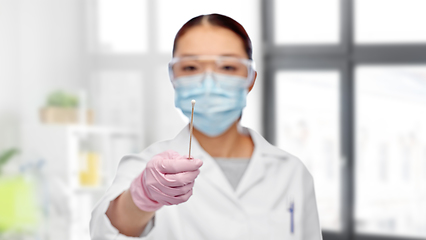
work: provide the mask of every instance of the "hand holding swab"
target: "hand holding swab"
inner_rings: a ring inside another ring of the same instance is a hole
[[[197,101],[193,100],[191,101],[192,107],[191,117],[190,128],[190,137],[189,148],[189,152],[188,159],[191,159],[191,146],[192,142],[193,130],[193,118],[194,110],[195,102]]]

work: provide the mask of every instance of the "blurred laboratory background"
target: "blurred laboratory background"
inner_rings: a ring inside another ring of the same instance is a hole
[[[189,19],[200,14],[219,13],[232,17],[243,25],[252,39],[258,78],[243,115],[242,124],[262,133],[270,142],[299,157],[314,176],[318,206],[324,239],[426,239],[426,0],[149,0],[0,0],[0,240],[82,240],[89,239],[89,223],[91,210],[112,181],[122,155],[139,152],[156,141],[173,138],[188,121],[175,109],[173,88],[169,81],[167,65],[170,60],[174,36],[180,27]]]

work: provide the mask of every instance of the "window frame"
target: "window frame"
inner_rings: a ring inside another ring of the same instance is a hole
[[[274,0],[262,0],[262,22],[264,49],[264,71],[263,76],[264,80],[263,99],[263,130],[268,141],[275,144],[275,102],[274,79],[277,72],[283,70],[306,70],[331,69],[340,71],[340,131],[341,148],[340,152],[342,157],[341,164],[341,210],[342,228],[341,232],[323,231],[323,239],[328,240],[350,240],[354,239],[361,240],[380,240],[391,239],[395,240],[420,239],[424,238],[394,237],[390,235],[359,234],[355,232],[355,146],[355,126],[355,68],[359,65],[408,64],[426,64],[426,42],[422,44],[355,44],[354,39],[354,0],[340,0],[340,43],[333,45],[275,45],[274,40]]]
[[[98,4],[99,0],[89,0],[86,4],[86,35],[87,43],[86,47],[87,51],[88,66],[86,70],[87,80],[94,73],[104,70],[126,70],[137,71],[141,73],[141,80],[146,79],[154,79],[157,73],[152,69],[156,69],[160,66],[164,66],[167,71],[167,65],[171,58],[171,53],[161,53],[158,49],[158,43],[156,39],[158,30],[157,16],[156,16],[158,4],[155,0],[146,0],[147,11],[146,9],[148,25],[147,26],[147,41],[147,51],[142,53],[105,53],[99,52],[98,46],[99,42],[99,25],[97,16]],[[141,143],[148,143],[152,140],[150,135],[146,133],[145,128],[153,124],[152,119],[149,118],[144,120],[139,130],[139,135],[141,139]],[[147,102],[151,101],[151,94],[149,81],[144,81],[141,91],[143,94],[143,101]]]

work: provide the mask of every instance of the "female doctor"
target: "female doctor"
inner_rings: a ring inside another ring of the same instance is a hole
[[[94,240],[117,239],[189,239],[212,239],[216,240],[237,239],[289,239],[312,240],[322,239],[318,216],[312,177],[299,159],[270,144],[257,132],[239,125],[242,111],[246,104],[246,96],[253,87],[257,74],[253,67],[251,42],[243,27],[233,19],[219,14],[197,16],[190,20],[179,30],[174,41],[173,58],[169,65],[170,78],[175,90],[175,104],[187,117],[191,115],[191,100],[196,100],[194,116],[194,135],[191,158],[184,154],[188,152],[189,126],[185,127],[174,139],[155,143],[137,155],[127,155],[121,160],[113,183],[93,211],[90,226],[91,236]]]

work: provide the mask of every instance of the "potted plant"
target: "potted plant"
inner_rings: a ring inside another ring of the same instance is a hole
[[[47,99],[46,106],[40,110],[40,115],[42,123],[53,124],[74,124],[78,123],[79,119],[79,114],[78,109],[79,105],[79,101],[78,97],[72,94],[67,93],[63,91],[56,91],[51,93],[50,93]],[[93,114],[91,110],[86,110],[87,122],[89,124],[93,122]]]

